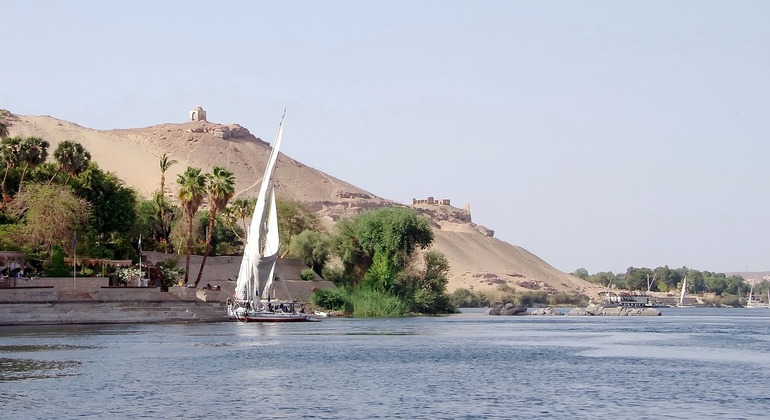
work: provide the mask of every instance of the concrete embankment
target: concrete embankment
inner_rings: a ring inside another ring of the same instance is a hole
[[[62,279],[35,279],[24,283],[28,286],[12,288],[0,288],[0,325],[127,323],[200,322],[217,322],[227,320],[223,304],[228,292],[175,287],[166,293],[157,288],[127,287],[107,287],[107,279]]]
[[[218,305],[203,302],[163,301],[157,302],[141,301],[103,302],[86,301],[82,302],[13,303],[0,303],[0,325],[44,325],[69,324],[137,323],[209,322],[217,322],[227,320],[224,309]]]

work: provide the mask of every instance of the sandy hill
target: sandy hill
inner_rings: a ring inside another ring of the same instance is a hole
[[[104,170],[113,172],[144,196],[149,197],[159,186],[160,177],[159,158],[164,152],[180,162],[167,172],[167,194],[172,197],[176,187],[175,179],[188,165],[197,166],[208,172],[215,165],[227,167],[236,176],[236,196],[253,198],[259,186],[270,148],[268,143],[253,135],[245,128],[236,124],[226,125],[203,121],[162,124],[138,129],[95,130],[48,116],[10,115],[6,118],[11,136],[34,136],[44,138],[51,143],[51,152],[63,140],[74,140],[80,142]],[[448,257],[451,265],[450,291],[460,287],[476,290],[491,289],[503,284],[521,289],[581,292],[594,295],[594,285],[559,271],[526,250],[494,238],[491,230],[473,223],[469,212],[443,204],[431,203],[417,203],[412,206],[432,220],[436,239],[434,246]],[[318,214],[329,228],[341,217],[352,215],[362,210],[400,204],[378,197],[362,189],[292,159],[281,154],[276,171],[277,196],[299,201]]]

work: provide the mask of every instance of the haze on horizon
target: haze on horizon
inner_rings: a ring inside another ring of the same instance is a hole
[[[171,1],[167,2],[35,1],[6,0],[0,4],[5,44],[1,69],[0,107],[18,114],[49,115],[96,129],[141,127],[168,122],[184,122],[193,106],[202,105],[213,122],[241,124],[262,139],[271,140],[283,107],[288,107],[283,151],[289,156],[385,198],[410,204],[412,198],[450,198],[457,207],[470,202],[474,221],[495,230],[496,237],[529,250],[561,270],[624,271],[627,266],[682,266],[711,271],[770,271],[770,227],[767,222],[770,95],[769,2],[651,1],[539,1],[237,2]]]

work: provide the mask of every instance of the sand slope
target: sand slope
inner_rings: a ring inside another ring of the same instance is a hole
[[[204,121],[175,124],[171,123],[136,129],[94,130],[48,116],[11,115],[8,119],[11,136],[36,136],[49,140],[51,154],[62,140],[74,140],[82,143],[102,169],[113,172],[147,198],[160,186],[159,157],[164,153],[179,161],[166,173],[166,195],[173,197],[176,187],[176,178],[188,165],[197,166],[206,171],[217,165],[227,167],[236,176],[236,196],[253,197],[258,189],[269,152],[270,145],[238,125],[222,125]],[[419,206],[418,210],[432,219],[436,240],[434,246],[448,257],[451,265],[450,291],[462,286],[475,290],[493,289],[503,284],[525,289],[553,291],[570,291],[593,294],[596,286],[559,271],[526,250],[494,238],[490,229],[470,223],[470,215],[464,215],[462,211],[448,206]],[[319,215],[329,228],[341,217],[353,215],[362,210],[396,204],[281,154],[276,171],[276,184],[279,197],[300,201]]]

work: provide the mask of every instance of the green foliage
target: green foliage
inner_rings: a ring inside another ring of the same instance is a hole
[[[192,236],[194,217],[201,204],[202,204],[206,194],[206,177],[201,172],[200,168],[188,166],[184,173],[178,175],[177,182],[179,186],[177,193],[177,197],[180,201],[183,212],[187,220],[187,229],[185,233],[185,245],[184,247],[186,255],[185,275],[184,284],[188,283],[189,279],[189,275],[190,255],[192,251]]]
[[[411,261],[415,250],[428,247],[432,243],[433,235],[428,220],[424,217],[418,215],[414,210],[405,208],[382,208],[377,210],[363,212],[355,218],[339,221],[336,227],[335,244],[347,275],[357,283],[363,279],[377,259],[377,265],[372,273],[365,278],[368,283],[386,291],[394,279],[395,275],[405,269]],[[384,284],[375,285],[371,283],[379,281]]]
[[[665,266],[654,269],[629,267],[625,273],[615,274],[608,272],[602,272],[586,277],[588,281],[608,287],[615,287],[620,289],[639,290],[646,291],[648,278],[651,284],[650,291],[655,292],[663,292],[680,291],[686,275],[687,279],[687,294],[699,294],[705,292],[712,292],[718,295],[735,295],[748,293],[749,287],[741,276],[728,276],[723,273],[715,273],[690,269],[686,267],[675,269]]]
[[[129,267],[121,267],[115,270],[115,274],[117,278],[119,283],[123,285],[129,285],[132,279],[140,278],[145,274],[139,268]]]
[[[313,270],[309,268],[308,268],[301,270],[300,275],[300,277],[304,280],[309,281],[314,279],[315,278],[315,274]]]
[[[65,264],[65,259],[64,252],[60,246],[54,246],[51,251],[51,260],[49,265],[45,271],[46,276],[53,277],[66,277],[72,274],[71,268],[68,268]]]
[[[349,291],[348,299],[352,306],[352,315],[356,317],[396,317],[405,315],[408,311],[407,305],[400,299],[392,295],[382,291],[369,289],[364,287],[359,287]]]
[[[224,209],[222,214],[225,225],[232,230],[233,234],[237,236],[240,241],[245,241],[246,232],[248,232],[247,219],[252,216],[256,201],[256,199],[247,200],[245,199],[239,198],[232,201],[229,206]]]
[[[277,200],[276,207],[278,221],[279,239],[282,247],[290,248],[295,237],[305,231],[313,231],[318,232],[322,230],[320,222],[315,214],[310,212],[298,202],[286,200]]]
[[[314,292],[311,298],[311,302],[318,307],[339,311],[346,313],[352,312],[352,306],[348,309],[348,303],[346,298],[346,294],[338,290],[322,289]]]
[[[161,287],[167,290],[167,288],[176,285],[183,274],[183,270],[177,267],[178,263],[178,258],[174,257],[157,263],[155,266],[159,271],[161,278]]]
[[[302,259],[304,263],[318,273],[323,273],[326,263],[333,251],[333,240],[328,234],[307,230],[295,236],[291,242],[289,248],[289,254],[293,257]]]
[[[96,231],[101,233],[105,240],[114,235],[128,235],[132,230],[137,220],[137,193],[131,188],[125,187],[123,182],[114,174],[102,171],[96,163],[89,163],[72,182],[72,190],[77,196],[86,200],[90,203],[90,224]]]
[[[464,288],[459,288],[449,295],[450,303],[457,308],[481,308],[490,306],[491,302],[490,297],[484,293],[480,292],[474,292]]]
[[[531,307],[539,305],[544,305],[548,304],[548,295],[543,291],[527,291],[518,295],[518,302],[519,306],[527,307]]]
[[[88,202],[72,194],[68,188],[57,185],[30,184],[9,204],[8,209],[10,213],[21,220],[22,224],[15,231],[14,238],[21,244],[33,250],[40,249],[49,251],[56,245],[71,247],[72,230],[86,225],[88,220],[89,206]]]
[[[79,143],[71,140],[67,140],[60,143],[54,152],[53,156],[59,165],[59,169],[68,175],[67,184],[71,178],[76,176],[88,168],[91,158],[90,153]]]
[[[456,309],[446,292],[446,286],[448,282],[449,262],[441,252],[434,250],[429,250],[423,255],[424,263],[424,270],[415,271],[407,275],[400,275],[392,292],[409,304],[410,311],[417,313],[428,314],[455,313]]]

